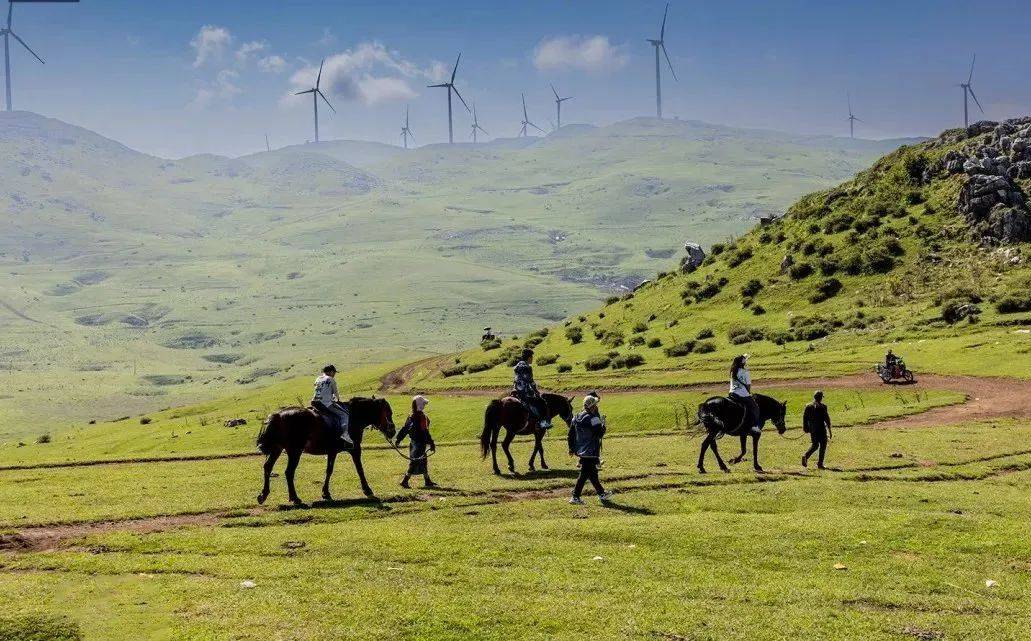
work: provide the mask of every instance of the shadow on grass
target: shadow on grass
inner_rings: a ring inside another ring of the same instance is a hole
[[[649,508],[640,507],[622,504],[612,501],[602,502],[602,507],[613,510],[629,514],[650,516],[655,514],[655,511]]]

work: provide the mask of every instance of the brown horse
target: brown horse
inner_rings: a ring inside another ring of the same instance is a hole
[[[330,478],[333,472],[335,457],[340,451],[334,439],[328,438],[326,426],[321,416],[310,408],[289,407],[270,414],[257,439],[258,448],[265,454],[263,489],[257,498],[259,504],[264,503],[270,493],[269,480],[274,466],[281,453],[286,450],[288,460],[285,473],[290,502],[299,506],[305,505],[295,492],[294,475],[302,453],[328,456],[325,479],[322,490],[322,497],[328,501],[332,499],[329,489]],[[361,442],[365,427],[374,426],[389,439],[395,435],[395,428],[392,418],[392,410],[386,399],[355,397],[349,402],[350,410],[349,434],[355,446],[349,451],[355,466],[364,494],[371,498],[374,494],[366,479],[361,459]]]
[[[534,460],[539,453],[542,469],[549,469],[545,461],[542,440],[547,431],[543,429],[534,421],[529,420],[530,414],[523,404],[516,398],[510,396],[490,401],[485,413],[484,427],[481,437],[481,452],[484,459],[490,451],[492,458],[494,474],[500,475],[496,453],[499,434],[502,427],[506,428],[506,434],[501,446],[507,458],[510,472],[515,473],[514,461],[509,449],[512,440],[518,435],[534,435],[535,443],[528,466],[530,471],[535,471]],[[570,428],[573,416],[572,401],[574,397],[566,397],[558,394],[544,393],[541,396],[548,408],[548,420],[558,415]]]

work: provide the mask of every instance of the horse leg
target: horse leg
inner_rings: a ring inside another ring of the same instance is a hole
[[[537,448],[539,455],[540,459],[541,469],[546,470],[550,469],[545,461],[543,445],[543,439],[546,433],[542,431],[537,442]]]
[[[761,473],[765,470],[760,466],[759,461],[759,445],[760,435],[753,435],[753,458],[754,470]]]
[[[514,465],[514,460],[511,454],[509,447],[516,435],[516,431],[508,430],[502,443],[502,448],[506,456],[508,463],[508,467],[511,473],[515,475],[516,471]]]
[[[711,433],[704,438],[702,442],[701,449],[698,461],[697,467],[700,473],[706,473],[704,466],[704,459],[706,452],[710,446],[712,435]]]
[[[335,461],[336,453],[335,451],[330,451],[327,456],[327,462],[326,473],[324,483],[322,490],[322,496],[324,500],[331,501],[332,497],[330,491],[330,479],[333,473]]]
[[[730,464],[735,464],[741,462],[745,457],[747,453],[747,434],[742,434],[740,437],[740,446],[741,444],[740,454],[730,460]]]
[[[534,434],[535,441],[531,453],[530,462],[529,460],[528,468],[530,472],[536,471],[534,464],[536,458],[539,452],[542,463],[542,467],[546,469],[546,466],[543,465],[543,452],[542,443],[543,433],[538,429]]]
[[[295,506],[303,506],[304,504],[296,493],[294,479],[296,469],[299,463],[302,451],[300,449],[296,450],[287,450],[288,461],[285,473],[288,490],[288,498]]]
[[[501,472],[497,462],[497,452],[498,438],[501,427],[497,425],[492,432],[491,437],[491,448],[493,468],[494,474],[500,476]]]
[[[266,456],[266,460],[263,467],[264,479],[263,487],[257,498],[258,504],[263,504],[267,498],[270,492],[270,479],[272,471],[277,460],[280,455],[282,450],[278,449],[272,451]]]
[[[721,457],[719,453],[717,443],[717,439],[713,436],[710,446],[722,471],[729,472],[730,470]]]
[[[350,452],[353,461],[358,475],[363,493],[366,497],[373,498],[374,494],[366,479],[361,458],[361,452],[360,448],[356,446]]]

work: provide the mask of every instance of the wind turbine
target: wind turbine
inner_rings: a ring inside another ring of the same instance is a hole
[[[572,99],[572,96],[566,97],[560,97],[557,91],[553,85],[551,85],[552,91],[555,96],[555,100],[557,112],[557,125],[556,129],[560,129],[562,125],[561,124],[561,107],[563,102],[567,100]]]
[[[983,115],[983,108],[979,102],[972,88],[972,75],[976,58],[976,54],[973,55],[967,82],[958,84],[964,91],[964,125],[965,127],[969,126],[968,105],[969,98],[972,97]]]
[[[321,76],[324,64],[324,59],[322,60],[315,85],[315,86],[308,90],[296,92],[295,95],[300,95],[310,93],[313,95],[314,118],[315,130],[315,142],[319,143],[318,99],[321,95],[322,98],[333,112],[336,113],[333,107],[320,89]]]
[[[265,137],[266,144],[267,150],[267,152],[270,152],[271,150],[268,134],[266,132]]]
[[[405,117],[404,124],[401,129],[401,135],[403,139],[403,143],[404,149],[408,149],[408,138],[410,135],[414,141],[414,136],[409,126],[409,108],[406,104],[405,113]]]
[[[664,44],[664,37],[666,20],[668,12],[669,4],[667,3],[660,30],[660,34],[658,39],[646,39],[655,49],[656,100],[656,108],[657,118],[662,118],[660,59],[660,48],[664,55],[674,80],[678,80]]]
[[[6,27],[0,28],[0,32],[3,36],[4,42],[5,68],[6,110],[13,111],[12,102],[11,74],[10,57],[10,38],[12,37],[36,58],[41,64],[45,64],[44,60],[29,47],[22,38],[17,35],[12,29],[13,2],[9,2],[9,10],[8,10]]]
[[[848,93],[848,104],[849,114],[848,118],[850,125],[850,138],[854,138],[854,122],[864,122],[853,114],[850,96]]]
[[[524,116],[521,124],[520,137],[527,137],[528,126],[531,126],[542,133],[547,133],[528,119],[527,110],[525,99],[525,95],[521,93],[522,99],[522,104]]]
[[[489,133],[478,124],[477,114],[475,104],[474,102],[472,108],[473,122],[471,127],[471,131],[474,144],[477,142],[477,131],[483,132],[484,134],[489,135]]]
[[[459,53],[450,78],[450,81],[443,83],[432,85],[428,85],[429,88],[447,88],[448,94],[448,115],[449,137],[449,144],[453,144],[453,127],[452,104],[452,92],[456,94],[469,112],[469,107],[460,94],[454,84],[457,68],[461,57],[461,53]]]

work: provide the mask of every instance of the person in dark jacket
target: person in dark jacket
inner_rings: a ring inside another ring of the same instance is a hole
[[[428,452],[435,452],[435,443],[429,430],[430,421],[424,411],[429,402],[423,395],[416,395],[412,401],[412,413],[396,437],[395,445],[399,446],[406,437],[410,437],[409,453],[410,461],[408,469],[400,484],[403,488],[410,488],[409,481],[411,476],[421,474],[424,479],[424,487],[429,488],[438,487],[430,478],[428,471]]]
[[[813,402],[805,407],[803,415],[803,429],[810,434],[812,444],[808,451],[802,456],[802,467],[807,467],[809,457],[819,450],[818,461],[818,469],[825,469],[824,464],[828,441],[832,436],[831,423],[827,406],[822,402],[824,395],[822,391],[815,391]]]
[[[541,396],[534,379],[532,365],[534,357],[534,351],[528,348],[523,350],[521,358],[514,367],[513,396],[521,401],[530,413],[532,420],[536,421],[542,429],[550,429],[552,424],[548,415],[547,405]]]
[[[581,494],[585,484],[589,481],[603,502],[609,501],[612,494],[604,489],[600,481],[598,473],[602,439],[606,429],[604,420],[599,411],[599,400],[597,396],[587,395],[583,402],[584,411],[575,416],[568,437],[569,454],[580,458],[580,472],[569,503],[576,505],[583,504]]]

